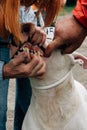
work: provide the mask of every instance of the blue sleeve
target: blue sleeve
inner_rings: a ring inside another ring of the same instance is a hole
[[[2,61],[0,61],[0,80],[3,80],[3,68],[4,62]]]

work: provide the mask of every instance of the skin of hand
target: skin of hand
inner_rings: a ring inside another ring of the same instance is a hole
[[[23,45],[22,48],[25,51],[29,54],[30,57],[29,57],[31,60],[32,54],[34,54],[38,56],[39,62],[40,62],[35,69],[32,72],[32,74],[35,73],[36,68],[38,70],[38,72],[35,78],[43,79],[45,74],[46,64],[45,61],[46,61],[46,57],[44,57],[44,52],[40,48],[38,45],[34,45],[34,46],[31,43],[28,42]],[[43,64],[43,66],[40,68],[40,65]],[[39,71],[38,68],[40,68]],[[40,64],[40,63],[42,63]]]
[[[40,76],[42,78],[45,72],[46,64],[44,59],[40,56],[35,54],[31,54],[31,56],[26,52],[20,52],[19,54],[9,61],[9,63],[5,64],[3,67],[3,77],[4,79],[11,78],[15,78],[30,77],[37,77],[35,76],[39,77]],[[26,58],[28,62],[29,61],[30,62],[26,63],[25,64]]]
[[[18,47],[16,47],[11,44],[9,45],[10,53],[10,57],[13,57],[18,49]]]
[[[87,69],[87,57],[86,57],[83,55],[79,53],[74,52],[73,55],[75,59],[81,59],[83,62],[83,68],[86,69]]]
[[[65,18],[58,21],[55,26],[55,32],[53,41],[49,44],[45,52],[45,56],[47,56],[47,57],[51,55],[52,51],[57,48],[60,48],[61,50],[61,52],[62,54],[71,53],[81,46],[81,45],[87,34],[87,30],[73,17],[75,16],[70,16],[72,17]]]
[[[27,45],[25,44],[30,42],[27,41],[30,40],[32,44],[31,45],[34,44],[34,48],[33,46],[34,51],[38,52],[36,53],[34,53],[30,54],[25,51],[26,52],[20,51],[18,51],[18,48],[13,46],[10,46],[10,49],[11,57],[15,57],[14,58],[10,60],[10,62],[4,65],[3,70],[3,77],[4,79],[9,78],[14,78],[31,77],[35,77],[41,79],[43,79],[45,73],[46,65],[45,60],[46,58],[41,57],[40,54],[42,54],[43,56],[43,54],[40,49],[35,46],[36,44],[40,44],[40,45],[44,44],[44,43],[46,39],[46,35],[44,31],[43,32],[41,28],[35,26],[34,24],[30,23],[28,24],[24,24],[26,25],[22,26],[22,30],[24,39],[24,41],[26,41],[22,46],[22,47]],[[17,55],[14,54],[17,52]],[[31,34],[32,36],[30,39]],[[31,48],[32,51],[32,47],[30,46]],[[34,42],[35,40],[35,44]]]
[[[24,39],[27,39],[25,40],[31,43],[31,44],[36,45],[36,44],[40,45],[40,46],[44,44],[46,40],[46,34],[44,30],[45,29],[43,29],[40,27],[35,26],[35,24],[31,23],[24,23],[26,24],[22,24],[22,30],[24,37]],[[25,36],[25,34],[26,34],[26,35]]]
[[[35,46],[36,45],[41,46],[45,43],[46,39],[46,34],[44,30],[40,27],[35,26],[35,24],[31,23],[24,23],[26,24],[22,24],[22,28],[23,38],[23,44],[27,44],[25,43],[29,42],[33,45]],[[15,53],[18,49],[18,47],[16,47],[11,44],[10,43],[9,49],[10,47],[10,55],[12,58],[15,54]],[[22,44],[21,46],[23,46]]]

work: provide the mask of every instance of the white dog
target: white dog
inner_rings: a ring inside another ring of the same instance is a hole
[[[82,64],[83,62],[85,63],[87,63],[87,58],[84,57],[77,54],[76,53],[72,54],[61,55],[60,50],[56,49],[52,54],[47,60],[47,68],[45,76],[43,80],[38,79],[36,78],[32,78],[30,79],[32,88],[32,94],[31,103],[28,110],[23,123],[22,130],[87,130],[87,92],[84,86],[74,79],[72,73],[72,69],[76,63],[78,63]],[[46,42],[46,46],[43,47],[47,47],[49,39],[50,41],[53,36],[54,28],[50,27],[52,28],[47,28],[46,32],[49,33],[47,36],[48,41]],[[87,67],[84,63],[84,68],[87,68]],[[79,57],[81,58],[79,61]],[[85,61],[82,62],[82,59],[83,60]]]
[[[87,92],[84,86],[83,86],[73,78],[72,71],[73,66],[77,63],[82,63],[81,60],[75,59],[74,60],[74,55],[67,55],[69,54],[63,55],[62,56],[59,50],[55,50],[51,56],[47,61],[47,70],[45,76],[46,77],[42,80],[36,79],[37,78],[32,78],[30,79],[32,88],[32,94],[31,103],[28,110],[23,123],[22,130],[87,130]]]

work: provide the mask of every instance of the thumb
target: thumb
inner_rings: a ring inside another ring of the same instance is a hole
[[[60,38],[56,38],[58,39],[55,39],[51,42],[50,42],[45,51],[45,56],[48,57],[50,56],[53,51],[54,50],[60,46],[61,45],[62,45],[61,39]]]
[[[71,43],[67,44],[65,44],[65,46],[62,50],[62,54],[69,54],[75,51],[78,47],[78,42],[77,45],[74,43],[69,44]]]
[[[25,63],[26,59],[28,58],[28,54],[25,52],[21,53],[20,55],[18,55],[11,60],[14,65],[16,66],[22,64],[20,63]]]

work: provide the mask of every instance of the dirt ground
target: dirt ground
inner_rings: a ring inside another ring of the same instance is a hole
[[[15,79],[13,79],[11,80],[10,81],[9,93],[8,100],[8,115],[7,126],[7,130],[12,130],[13,126],[13,120],[14,114],[13,113],[14,109],[15,95]],[[75,79],[79,81],[87,88],[87,70],[85,70],[81,67],[82,66],[76,65],[73,70],[73,72]],[[80,52],[86,56],[87,56],[87,40],[86,38],[82,45],[77,51]]]

